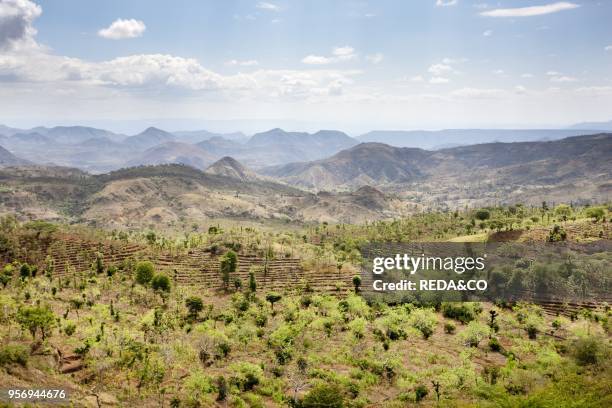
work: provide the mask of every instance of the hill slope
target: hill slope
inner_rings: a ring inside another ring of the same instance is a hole
[[[317,190],[326,189],[352,189],[365,185],[375,185],[394,191],[406,193],[414,189],[446,196],[450,193],[457,194],[456,201],[475,198],[484,193],[493,196],[503,190],[509,201],[515,199],[512,192],[534,196],[538,194],[560,194],[565,192],[578,199],[595,197],[604,198],[609,194],[612,178],[612,133],[574,137],[550,142],[493,143],[430,151],[411,148],[400,148],[378,143],[364,143],[339,153],[327,159],[303,163],[297,163],[263,169],[261,173],[281,179],[291,184]]]
[[[208,167],[205,171],[206,174],[218,175],[245,181],[257,178],[256,174],[231,157],[225,156]]]
[[[113,228],[140,227],[155,224],[159,228],[187,227],[188,223],[207,223],[212,219],[263,220],[339,222],[349,220],[375,220],[407,214],[407,206],[398,200],[365,190],[357,194],[314,194],[252,175],[252,173],[229,158],[218,161],[207,173],[188,166],[172,164],[129,168],[98,175],[92,175],[73,169],[54,167],[0,168],[0,182],[5,188],[0,194],[0,214],[13,214],[25,220],[32,217],[68,221],[80,221]]]
[[[0,145],[0,166],[14,166],[27,165],[31,163],[25,160],[19,158],[6,149]]]

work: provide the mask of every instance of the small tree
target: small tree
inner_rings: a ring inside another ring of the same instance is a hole
[[[150,261],[143,261],[138,263],[136,266],[136,282],[142,285],[146,285],[152,280],[155,271],[154,266]]]
[[[223,256],[220,262],[220,270],[224,287],[227,291],[229,285],[230,279],[230,274],[235,272],[237,267],[237,256],[235,252],[230,250]]]
[[[254,272],[250,270],[249,275],[249,280],[248,284],[249,290],[251,293],[255,293],[257,288],[257,285]]]
[[[475,212],[475,218],[481,221],[484,221],[489,219],[491,214],[490,213],[488,210],[484,209],[481,209]]]
[[[274,304],[282,299],[282,296],[279,294],[275,292],[271,292],[266,295],[266,300],[270,303],[273,310],[274,310]]]
[[[54,326],[56,321],[55,316],[51,310],[47,307],[23,307],[18,310],[17,316],[17,320],[22,327],[29,330],[33,338],[36,338],[36,333],[40,330],[43,341],[50,333],[50,329]]]
[[[170,291],[171,287],[170,279],[167,275],[163,273],[160,273],[155,275],[151,281],[151,285],[154,290],[159,292],[163,292],[166,293]]]
[[[25,263],[21,265],[20,270],[20,276],[22,280],[25,280],[27,278],[31,277],[31,266],[26,263]]]
[[[352,282],[354,286],[355,292],[356,293],[358,293],[359,292],[362,281],[360,276],[359,275],[355,275],[354,277],[353,275]]]
[[[195,318],[203,309],[204,307],[203,302],[201,298],[196,296],[192,296],[188,298],[187,298],[185,302],[186,306],[189,311],[189,315]]]
[[[217,385],[218,395],[216,400],[220,402],[226,400],[228,391],[228,386],[225,377],[221,376],[219,376],[216,381]]]
[[[103,256],[102,254],[98,252],[96,255],[96,259],[94,264],[94,268],[96,273],[99,274],[103,273],[105,268],[104,267]]]

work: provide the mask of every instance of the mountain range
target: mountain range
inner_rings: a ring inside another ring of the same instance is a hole
[[[4,148],[0,151],[0,213],[13,213],[28,218],[80,220],[107,226],[141,223],[160,223],[173,227],[184,220],[205,220],[227,218],[258,220],[269,219],[305,222],[312,220],[334,222],[356,222],[397,217],[426,209],[447,209],[517,203],[540,205],[541,201],[586,203],[608,201],[612,188],[612,134],[602,133],[541,142],[488,143],[435,150],[389,146],[381,143],[360,143],[322,159],[272,166],[253,170],[234,157],[227,156],[217,160],[200,146],[173,141],[150,147],[130,164],[136,166],[100,174],[91,174],[71,167],[38,166],[19,158]],[[283,135],[276,131],[271,135],[260,135],[254,142],[255,147],[273,143]],[[292,135],[307,138],[312,135]]]
[[[135,165],[147,165],[165,163],[183,163],[205,170],[212,162],[226,156],[232,157],[249,167],[255,169],[292,163],[324,159],[363,142],[376,142],[398,147],[410,147],[434,150],[480,143],[555,140],[565,137],[598,132],[583,129],[589,124],[574,125],[571,129],[517,130],[467,129],[432,131],[373,131],[354,138],[336,130],[323,130],[313,133],[287,131],[277,128],[255,134],[249,137],[239,132],[223,134],[202,130],[172,132],[154,127],[150,127],[135,135],[125,135],[102,129],[83,126],[37,127],[29,129],[21,129],[0,125],[0,145],[18,157],[37,164],[76,167],[92,173],[101,173]]]
[[[493,201],[502,197],[505,202],[539,200],[546,196],[553,198],[564,196],[578,200],[597,198],[606,200],[612,189],[612,134],[597,134],[587,136],[571,137],[556,141],[540,142],[493,143],[457,147],[433,151],[415,148],[395,147],[380,143],[363,143],[321,160],[276,166],[261,169],[260,173],[298,187],[314,190],[352,190],[362,186],[371,185],[388,192],[396,192],[407,198],[427,201],[461,202],[468,200]]]

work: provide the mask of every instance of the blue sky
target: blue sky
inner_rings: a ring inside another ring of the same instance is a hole
[[[172,3],[152,0],[87,2],[74,0],[31,1],[27,0],[0,0],[0,123],[17,124],[92,123],[118,129],[153,124],[182,128],[202,127],[252,131],[274,126],[305,129],[337,128],[356,133],[376,128],[397,129],[479,127],[558,127],[577,121],[612,120],[612,1],[505,0],[501,1],[432,0],[362,1],[177,1]]]

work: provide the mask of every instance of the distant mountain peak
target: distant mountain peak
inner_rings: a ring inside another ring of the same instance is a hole
[[[235,159],[229,156],[225,156],[208,167],[205,171],[205,173],[223,176],[241,180],[243,181],[256,179],[257,177],[254,172],[244,166]]]

